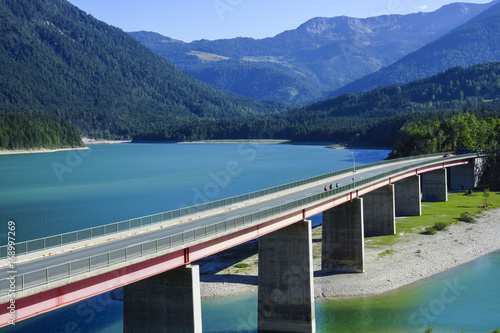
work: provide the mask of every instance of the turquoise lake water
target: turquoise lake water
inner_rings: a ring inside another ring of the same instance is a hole
[[[269,145],[246,144],[120,144],[116,145],[93,145],[91,150],[37,154],[0,156],[0,221],[15,220],[19,241],[29,240],[51,235],[77,230],[194,205],[270,187],[346,168],[352,167],[351,151],[327,149],[321,146]],[[384,159],[389,151],[377,150],[359,150],[356,162],[364,164]],[[5,240],[0,229],[0,244],[5,244]]]
[[[93,145],[91,150],[40,154],[0,156],[0,221],[15,220],[18,241],[27,240],[156,213],[253,191],[353,166],[351,151],[326,149],[320,146],[230,144],[121,144],[117,145]],[[495,253],[450,271],[393,292],[374,297],[316,301],[317,332],[424,332],[427,327],[434,327],[433,332],[489,332],[500,327],[500,253]],[[14,327],[5,327],[0,332],[122,332],[122,302],[112,300],[104,294],[19,323]],[[257,318],[257,295],[253,293],[246,295],[202,302],[204,332],[256,332]],[[387,156],[388,151],[376,150],[357,150],[356,164],[379,162]],[[3,245],[6,231],[0,230]]]

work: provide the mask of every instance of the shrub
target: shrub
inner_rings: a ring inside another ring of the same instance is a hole
[[[448,222],[438,222],[436,223],[435,223],[433,228],[437,231],[440,231],[445,230],[449,227],[450,223]]]
[[[249,264],[244,263],[241,263],[237,264],[233,267],[238,268],[246,268],[250,266]]]
[[[476,221],[476,220],[473,215],[469,212],[462,212],[459,218],[459,220],[464,222],[471,223],[475,223]]]
[[[484,207],[487,207],[488,205],[488,201],[490,197],[490,191],[489,189],[485,189],[483,194],[484,200]]]
[[[433,227],[429,227],[425,228],[424,234],[431,235],[435,235],[437,232],[437,230]]]

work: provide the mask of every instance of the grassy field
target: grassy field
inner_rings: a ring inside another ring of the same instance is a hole
[[[422,232],[425,228],[434,226],[436,222],[456,223],[460,223],[459,218],[463,212],[468,212],[474,215],[480,214],[484,209],[485,198],[482,192],[473,192],[469,196],[462,193],[451,193],[448,197],[448,202],[422,202],[422,216],[401,218],[397,218],[397,234],[390,236],[375,237],[371,239],[369,245],[390,245],[398,241],[401,234],[406,233]],[[500,192],[491,192],[488,199],[488,209],[496,208],[500,207]]]

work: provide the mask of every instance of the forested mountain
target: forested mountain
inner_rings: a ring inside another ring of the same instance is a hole
[[[296,123],[315,124],[311,126],[297,126],[305,134],[313,128],[326,137],[327,133],[334,134],[339,130],[330,129],[325,124],[326,120],[339,122],[334,128],[341,128],[345,139],[354,139],[358,134],[362,136],[368,133],[372,141],[387,139],[386,143],[390,143],[395,134],[394,129],[398,129],[410,120],[419,120],[430,118],[443,117],[444,113],[461,111],[467,105],[474,106],[479,109],[487,107],[496,111],[500,93],[500,61],[472,66],[468,68],[455,67],[435,76],[401,85],[393,85],[358,94],[346,94],[287,112],[285,116],[295,119]],[[346,119],[346,125],[342,125],[341,119]],[[352,123],[358,124],[353,127]]]
[[[420,121],[442,119],[456,113],[461,113],[465,109],[476,114],[479,118],[499,115],[500,105],[500,62],[476,65],[466,69],[457,67],[432,77],[401,85],[393,85],[358,94],[346,94],[300,108],[288,111],[280,115],[249,119],[244,121],[224,121],[201,123],[178,127],[170,126],[154,133],[136,136],[134,140],[166,140],[244,138],[259,137],[259,133],[271,133],[273,137],[302,142],[306,141],[325,142],[361,142],[377,145],[391,145],[398,130],[409,121]]]
[[[377,87],[397,83],[404,83],[434,75],[449,68],[457,66],[465,67],[476,64],[494,61],[500,61],[500,2],[497,0],[492,7],[483,12],[473,19],[437,40],[408,55],[391,65],[341,88],[334,92],[331,96],[335,96],[344,93],[353,93],[371,90]]]
[[[144,46],[122,31],[95,19],[64,0],[0,0],[0,113],[27,111],[40,112],[60,117],[74,124],[85,135],[97,137],[128,137],[139,132],[152,131],[160,127],[201,119],[237,118],[276,112],[279,108],[214,88],[177,69],[169,62]]]
[[[325,92],[332,91],[346,84],[378,70],[388,65],[452,30],[475,16],[491,5],[457,3],[445,6],[435,12],[404,15],[386,15],[362,19],[348,17],[320,18],[311,19],[294,30],[286,31],[274,37],[256,40],[251,38],[239,38],[213,41],[203,40],[187,43],[149,32],[136,32],[130,33],[133,37],[171,61],[181,69],[210,84],[239,94],[258,99],[282,99],[304,104],[321,98]]]

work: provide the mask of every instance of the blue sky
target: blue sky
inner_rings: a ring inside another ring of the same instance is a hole
[[[199,39],[210,39],[233,38],[237,36],[259,38],[271,37],[286,30],[294,29],[309,19],[320,16],[331,17],[344,15],[358,18],[391,14],[405,14],[423,11],[433,11],[444,5],[459,1],[434,0],[299,0],[116,0],[68,0],[73,4],[98,19],[127,31],[137,31],[142,30],[158,32],[163,35],[188,42]],[[491,0],[464,0],[469,3],[487,3]]]

